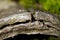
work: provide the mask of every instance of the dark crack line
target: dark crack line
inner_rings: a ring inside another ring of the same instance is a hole
[[[0,29],[0,30],[6,27],[6,26],[10,26],[10,24],[6,24],[8,25],[3,25]]]
[[[31,15],[31,22],[40,21],[38,22],[43,22],[45,20],[36,20],[32,14]]]
[[[35,19],[31,13],[31,22],[34,22],[38,20],[35,20]]]
[[[46,26],[49,28],[53,28],[57,30],[58,31],[60,31],[60,29],[58,29],[49,25]]]
[[[24,22],[17,22],[13,24],[10,25],[15,25],[22,24],[29,23],[31,21],[29,20],[28,20]]]
[[[28,20],[24,22],[17,22],[13,24],[11,24],[3,25],[0,29],[0,30],[6,27],[12,25],[10,26],[15,25],[22,24],[29,23],[31,21],[29,20]]]

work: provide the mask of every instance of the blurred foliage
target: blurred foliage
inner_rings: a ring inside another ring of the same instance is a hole
[[[42,9],[48,11],[52,12],[53,13],[57,13],[59,16],[60,12],[60,0],[47,0],[43,1],[41,0],[40,3],[42,5]]]
[[[57,13],[59,16],[60,12],[60,0],[20,0],[19,3],[21,5],[25,8],[27,9],[32,8],[40,10],[43,10],[48,11],[53,13]],[[38,4],[39,4],[39,5],[38,6]]]
[[[33,0],[20,0],[19,3],[20,5],[27,9],[33,7],[33,6],[35,3],[35,1]]]
[[[14,1],[18,4],[19,4],[19,6],[23,8],[28,9],[40,10],[50,12],[55,13],[59,15],[60,13],[60,0],[11,0]],[[10,0],[5,0],[8,1],[10,2]]]

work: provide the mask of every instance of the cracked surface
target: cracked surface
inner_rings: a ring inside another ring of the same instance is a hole
[[[58,18],[57,18],[50,14],[44,12],[38,11],[37,10],[34,14],[30,12],[16,12],[18,13],[13,12],[13,14],[9,15],[7,13],[5,14],[9,16],[7,16],[3,15],[6,17],[1,17],[0,20],[0,39],[6,39],[4,38],[14,37],[15,35],[22,34],[29,34],[27,35],[34,34],[39,34],[52,35],[59,36],[60,34],[60,26],[58,26],[59,22]],[[15,14],[14,15],[14,13],[15,13]]]

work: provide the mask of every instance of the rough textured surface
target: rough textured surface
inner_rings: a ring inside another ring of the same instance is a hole
[[[31,16],[30,13],[26,12],[26,13],[14,14],[11,15],[7,17],[3,18],[0,19],[0,29],[1,27],[1,26],[9,24],[12,24],[18,22],[23,22],[27,20],[31,20]]]
[[[0,17],[0,38],[2,40],[2,39],[9,38],[9,37],[14,37],[15,35],[18,35],[18,34],[27,34],[30,35],[30,34],[45,34],[45,35],[54,35],[54,36],[59,36],[60,35],[60,26],[59,26],[59,20],[58,20],[58,17],[53,16],[54,15],[48,14],[49,13],[41,12],[41,11],[36,11],[36,12],[34,12],[34,14],[30,12],[26,12],[26,11],[22,10],[22,12],[20,12],[20,10],[15,9],[15,11],[11,11],[11,10],[8,12],[8,10],[5,11],[5,12],[3,11],[3,13],[5,13],[5,14],[2,14],[0,15],[1,16],[1,15],[5,17]],[[5,15],[5,14],[7,14]],[[7,16],[6,16],[7,15]]]

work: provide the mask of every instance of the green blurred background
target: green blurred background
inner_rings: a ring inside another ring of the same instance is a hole
[[[18,3],[26,9],[32,8],[32,9],[44,11],[54,13],[60,15],[60,0],[19,0],[19,2]]]

